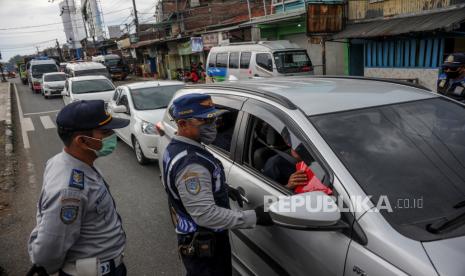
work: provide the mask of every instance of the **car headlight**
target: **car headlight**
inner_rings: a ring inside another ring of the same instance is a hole
[[[147,134],[158,134],[155,124],[146,121],[142,121],[141,125],[141,129],[142,133]]]

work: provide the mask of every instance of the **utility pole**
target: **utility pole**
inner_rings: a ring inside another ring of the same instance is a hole
[[[247,0],[248,13],[249,17],[249,21],[251,21],[251,13],[250,2],[251,1]]]
[[[59,42],[58,43],[58,39],[56,39],[56,43],[57,47],[61,62],[62,62],[64,61],[62,53]]]
[[[38,56],[39,54],[39,47],[37,46],[36,47]]]
[[[267,15],[266,4],[266,0],[263,0],[264,14],[266,17]]]
[[[139,36],[139,24],[137,12],[135,0],[132,0],[134,13],[134,17],[135,17],[134,21],[136,28],[136,34],[138,38]]]

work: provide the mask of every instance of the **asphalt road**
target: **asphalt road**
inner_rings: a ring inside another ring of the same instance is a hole
[[[156,162],[143,167],[137,163],[132,149],[119,140],[117,150],[108,157],[97,160],[96,165],[103,173],[115,199],[118,211],[123,219],[123,223],[127,236],[127,244],[125,252],[125,262],[127,266],[129,275],[183,275],[182,265],[176,253],[176,237],[169,216],[165,191],[159,177],[159,169]],[[30,265],[26,252],[28,236],[35,224],[36,204],[42,184],[42,177],[45,164],[48,159],[62,150],[62,145],[56,133],[55,121],[58,110],[64,106],[61,97],[47,100],[39,94],[35,94],[17,78],[15,81],[20,102],[20,107],[16,108],[17,128],[16,128],[18,164],[17,194],[13,210],[7,219],[2,222],[2,230],[0,234],[0,266],[4,267],[10,275],[24,275]],[[22,109],[23,119],[21,119],[19,109]]]

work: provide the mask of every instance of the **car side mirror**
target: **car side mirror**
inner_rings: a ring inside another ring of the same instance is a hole
[[[323,231],[340,230],[349,227],[349,225],[341,220],[341,214],[337,205],[333,198],[320,191],[313,192],[305,193],[280,198],[269,206],[268,210],[273,221],[277,225],[282,227],[300,230]]]
[[[69,96],[69,94],[66,89],[61,92],[61,96]]]
[[[114,106],[111,108],[114,113],[128,113],[128,110],[126,106],[122,105],[118,105]]]

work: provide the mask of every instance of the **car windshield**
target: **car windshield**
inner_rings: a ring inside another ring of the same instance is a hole
[[[57,72],[58,72],[57,66],[53,64],[39,64],[35,65],[32,65],[32,76],[35,78],[41,78],[44,73]]]
[[[103,68],[99,69],[95,69],[83,70],[78,70],[74,71],[74,75],[77,77],[78,76],[92,76],[97,75],[108,76],[108,72],[107,69]]]
[[[119,64],[120,60],[121,59],[109,59],[105,60],[105,65],[110,66],[117,66]]]
[[[461,235],[465,235],[465,226],[450,232],[441,234],[430,234],[425,227],[441,218],[457,212],[453,205],[465,199],[465,107],[444,98],[435,98],[426,100],[323,115],[313,116],[310,119],[322,136],[359,184],[366,194],[373,196],[371,200],[376,206],[381,196],[386,198],[393,209],[392,213],[383,209],[381,213],[392,226],[404,235],[413,239],[425,241]]]
[[[48,75],[44,77],[44,80],[47,82],[61,81],[65,81],[66,79],[66,78],[64,74],[55,74],[51,75]]]
[[[172,86],[158,86],[147,88],[135,89],[131,89],[131,93],[135,109],[140,110],[151,110],[155,109],[166,108],[168,104],[177,90],[181,89],[184,85],[174,85]]]
[[[308,56],[306,51],[303,50],[299,51],[293,51],[275,52],[274,57],[276,66],[279,73],[292,73],[307,72],[311,71],[312,64]]]
[[[103,79],[92,79],[94,80],[90,80],[74,81],[72,83],[72,93],[75,94],[93,93],[106,91],[113,90],[115,89],[113,85],[109,80]]]

